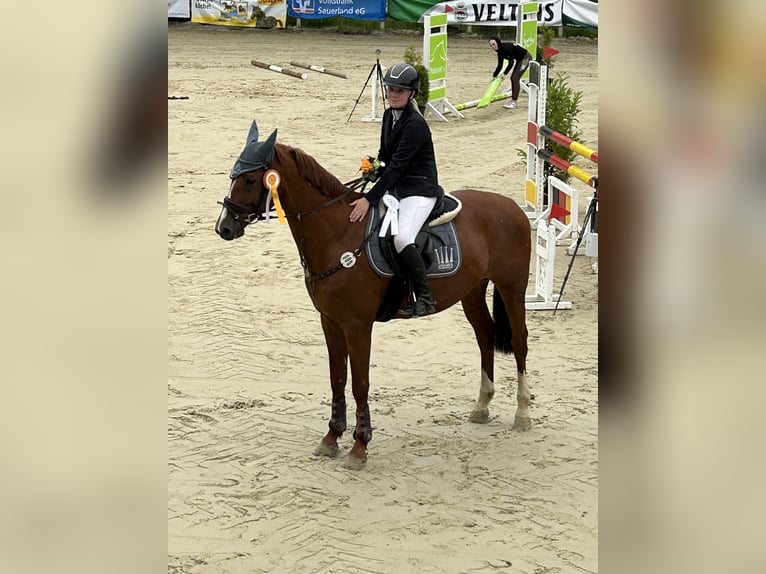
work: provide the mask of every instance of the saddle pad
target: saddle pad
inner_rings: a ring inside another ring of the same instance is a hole
[[[431,227],[424,227],[419,233],[416,241],[419,245],[426,237],[430,236],[433,248],[433,260],[426,273],[427,277],[447,277],[455,274],[460,269],[462,261],[462,255],[459,242],[453,221]],[[370,265],[377,274],[386,278],[393,277],[395,273],[391,265],[385,257],[382,250],[381,243],[383,239],[378,236],[379,223],[381,216],[378,206],[371,206],[370,211],[371,215],[366,228],[366,234],[369,234],[372,229],[376,230],[366,246],[366,254]]]

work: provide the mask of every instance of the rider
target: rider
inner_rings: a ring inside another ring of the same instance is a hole
[[[402,269],[411,282],[416,300],[410,312],[414,317],[435,313],[435,303],[426,274],[425,264],[414,243],[417,235],[439,198],[443,196],[443,189],[439,186],[434,148],[430,129],[427,122],[418,109],[415,100],[419,85],[419,75],[414,67],[403,62],[392,66],[386,71],[383,81],[390,107],[383,113],[378,157],[381,167],[378,171],[379,179],[365,197],[352,202],[351,222],[363,221],[371,203],[377,203],[387,191],[399,200],[398,221],[398,233],[394,237],[394,245]]]

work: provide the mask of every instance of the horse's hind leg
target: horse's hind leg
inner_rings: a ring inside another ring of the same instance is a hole
[[[346,414],[345,391],[348,369],[347,365],[348,353],[345,337],[339,326],[334,322],[323,315],[321,321],[328,351],[332,397],[332,406],[328,432],[314,451],[314,455],[329,456],[336,456],[339,450],[337,442],[346,429]]]
[[[528,333],[525,319],[526,309],[524,289],[512,289],[502,288],[496,285],[505,307],[507,317],[501,319],[496,314],[495,318],[496,322],[507,320],[511,333],[511,343],[517,367],[518,384],[517,389],[517,408],[513,428],[517,430],[529,430],[531,426],[531,420],[529,414],[531,395],[526,378],[526,360],[528,349]],[[502,328],[502,324],[497,326],[498,330]]]
[[[477,423],[485,423],[489,421],[489,404],[494,395],[494,331],[492,318],[486,303],[486,296],[487,282],[484,282],[468,294],[462,301],[463,311],[473,328],[480,349],[481,359],[481,382],[479,396],[473,410],[469,417],[469,421]]]

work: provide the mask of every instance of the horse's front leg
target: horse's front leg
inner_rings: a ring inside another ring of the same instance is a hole
[[[329,430],[315,450],[313,454],[324,456],[336,456],[338,452],[338,440],[346,429],[346,414],[345,391],[348,367],[348,351],[345,336],[337,323],[322,315],[321,320],[328,351],[332,397],[331,417],[329,423]]]
[[[356,426],[353,435],[355,442],[348,455],[346,463],[347,468],[357,470],[363,468],[367,458],[367,445],[372,437],[372,428],[368,401],[369,387],[369,373],[372,327],[372,323],[353,326],[345,330],[347,346],[351,363],[352,383],[352,390],[356,404]]]

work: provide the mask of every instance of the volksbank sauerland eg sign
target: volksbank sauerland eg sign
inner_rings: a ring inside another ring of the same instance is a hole
[[[340,17],[363,20],[376,20],[381,21],[385,19],[385,10],[386,4],[385,0],[288,0],[289,6],[289,15],[300,19],[317,19],[335,17]]]

